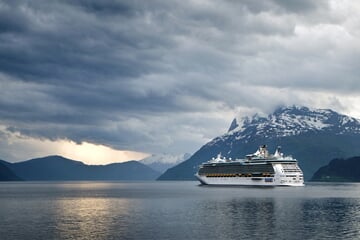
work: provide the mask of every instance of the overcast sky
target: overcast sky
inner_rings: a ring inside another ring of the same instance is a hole
[[[129,153],[127,158],[119,156],[110,161],[123,161],[129,158],[141,158],[147,153],[193,153],[209,140],[225,132],[235,116],[243,116],[257,112],[270,113],[278,106],[296,104],[316,108],[329,108],[360,118],[360,2],[349,0],[267,0],[262,1],[244,0],[240,1],[212,0],[118,0],[60,0],[0,1],[0,158],[10,161],[17,161],[45,154],[66,154],[59,146],[65,142],[76,147],[83,142]]]

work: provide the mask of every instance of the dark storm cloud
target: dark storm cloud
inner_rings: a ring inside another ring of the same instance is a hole
[[[318,7],[325,7],[326,5],[326,1],[321,0],[317,1],[306,0],[302,1],[292,0],[273,0],[273,2],[279,6],[281,6],[287,12],[291,12],[300,13],[304,12],[313,11],[317,10]]]
[[[70,4],[73,4],[88,11],[93,13],[107,15],[112,14],[116,15],[133,16],[136,11],[135,12],[136,7],[132,6],[136,1],[131,2],[121,1],[110,0],[98,1],[89,1],[85,0],[73,1],[69,0],[71,1],[66,1]]]
[[[121,77],[135,77],[156,70],[157,66],[150,64],[156,56],[150,54],[146,51],[169,44],[156,34],[149,34],[144,27],[141,18],[139,24],[141,28],[137,29],[137,18],[121,15],[129,10],[121,4],[110,1],[93,2],[87,1],[82,2],[70,1],[66,4],[60,1],[53,4],[45,3],[43,7],[40,1],[30,2],[20,3],[16,6],[8,6],[3,8],[2,24],[7,31],[13,34],[1,34],[0,54],[1,54],[0,70],[6,73],[18,76],[26,81],[53,81],[57,84],[60,80],[70,82],[74,80],[90,81],[101,78],[105,81],[114,76]],[[24,31],[20,31],[22,26],[30,26]],[[106,15],[111,10],[113,17]],[[12,16],[9,22],[5,16]]]
[[[35,0],[31,1],[0,1],[0,123],[10,131],[38,138],[54,139],[69,139],[77,142],[86,141],[108,145],[120,149],[130,149],[142,151],[163,151],[170,148],[175,151],[176,140],[184,145],[177,148],[185,152],[189,146],[199,144],[227,129],[227,123],[239,109],[251,109],[267,111],[280,104],[293,104],[304,99],[306,90],[348,93],[352,94],[360,88],[356,83],[359,66],[357,20],[331,8],[330,1],[297,1],[293,0],[251,1],[156,1],[121,0],[91,1],[79,0],[55,1]],[[343,79],[343,84],[339,84],[338,78]]]
[[[23,15],[18,13],[19,12],[11,12],[8,10],[0,9],[0,33],[4,33],[19,32],[23,32],[27,30],[27,20]]]

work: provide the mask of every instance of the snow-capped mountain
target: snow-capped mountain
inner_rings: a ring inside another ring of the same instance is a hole
[[[267,116],[263,116],[256,114],[251,117],[244,117],[240,119],[235,118],[232,122],[228,131],[221,136],[215,138],[199,149],[191,158],[175,167],[170,169],[162,175],[159,179],[194,179],[193,176],[198,169],[198,165],[210,159],[220,153],[224,156],[234,158],[243,158],[245,155],[256,151],[259,145],[267,144],[270,151],[274,151],[277,145],[281,145],[285,154],[291,154],[298,159],[299,163],[303,170],[306,178],[310,178],[317,168],[328,163],[332,158],[360,155],[360,122],[355,118],[341,114],[329,109],[312,109],[305,107],[292,106],[279,108]]]
[[[142,163],[161,173],[165,172],[168,168],[172,167],[190,158],[192,154],[186,153],[184,154],[175,155],[167,154],[153,154],[150,156],[139,161]]]
[[[344,115],[338,113],[329,109],[310,109],[306,107],[300,107],[294,106],[292,107],[285,107],[279,108],[273,113],[265,117],[261,117],[257,114],[251,117],[245,117],[239,120],[235,118],[231,124],[228,132],[222,136],[214,139],[214,142],[231,137],[235,137],[236,140],[242,140],[247,141],[257,136],[268,138],[275,138],[299,135],[311,132],[331,131],[335,134],[360,134],[360,123],[357,119]]]

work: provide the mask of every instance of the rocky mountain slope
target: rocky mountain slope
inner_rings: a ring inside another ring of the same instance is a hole
[[[257,114],[251,117],[245,117],[241,119],[234,119],[231,124],[228,132],[214,139],[203,146],[188,160],[170,169],[160,176],[158,180],[193,180],[199,164],[210,159],[220,153],[224,156],[234,158],[241,158],[248,154],[256,151],[259,145],[267,144],[270,151],[275,150],[276,146],[281,145],[286,156],[290,154],[294,157],[298,159],[300,166],[303,170],[307,181],[319,167],[327,164],[332,159],[360,155],[360,123],[357,119],[341,114],[329,109],[311,109],[304,107],[293,106],[291,107],[281,107],[268,116],[261,116]]]

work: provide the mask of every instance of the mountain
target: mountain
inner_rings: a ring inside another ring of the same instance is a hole
[[[17,181],[21,180],[7,165],[5,161],[0,160],[0,181]]]
[[[163,173],[168,169],[190,158],[192,154],[186,153],[184,154],[177,155],[163,154],[154,154],[144,159],[139,161],[140,162],[148,166],[156,171]]]
[[[245,155],[256,151],[260,145],[264,144],[268,145],[269,151],[274,150],[278,146],[282,146],[285,155],[291,155],[297,159],[301,168],[304,172],[305,179],[308,180],[319,167],[327,164],[330,159],[360,155],[360,123],[357,119],[341,114],[329,109],[310,109],[306,107],[291,106],[279,108],[267,116],[263,116],[256,114],[251,117],[245,117],[241,119],[234,119],[227,133],[215,138],[203,146],[190,158],[186,161],[174,167],[167,170],[164,174],[159,177],[159,180],[193,180],[199,164],[208,160],[220,153],[225,157],[238,158],[243,158]]]
[[[21,178],[25,180],[155,180],[160,174],[147,166],[136,161],[132,161],[121,163],[116,163],[105,165],[87,165],[79,161],[76,161],[64,158],[60,156],[47,156],[49,157],[38,158],[16,163],[7,163],[7,166]]]
[[[360,182],[360,157],[353,157],[346,159],[335,159],[331,161],[328,165],[322,167],[317,171],[316,171],[311,180],[311,181],[334,182]]]

